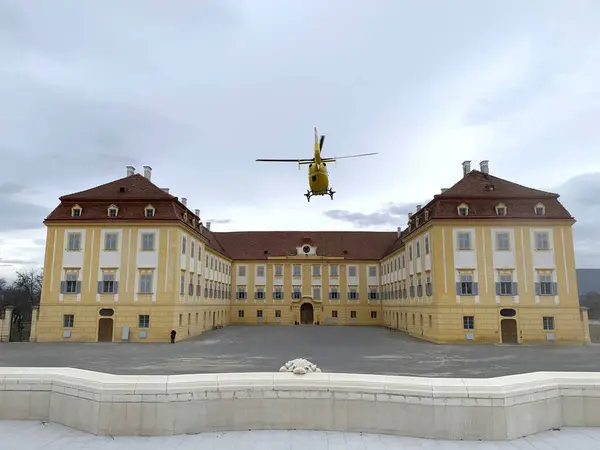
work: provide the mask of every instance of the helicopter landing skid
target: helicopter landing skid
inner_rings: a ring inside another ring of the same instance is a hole
[[[315,195],[329,195],[332,201],[333,199],[333,195],[334,195],[336,191],[333,191],[330,187],[328,190],[317,194],[314,193],[309,190],[304,195],[307,199],[308,202],[310,202],[310,198]]]

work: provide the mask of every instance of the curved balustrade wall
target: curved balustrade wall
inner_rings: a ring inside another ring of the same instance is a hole
[[[556,373],[542,372],[488,379],[451,379],[329,373],[243,373],[160,376],[121,376],[68,368],[0,368],[0,419],[46,420],[99,435],[165,435],[229,430],[272,429],[320,430],[380,433],[442,439],[460,439],[507,440],[563,426],[600,426],[600,373]]]

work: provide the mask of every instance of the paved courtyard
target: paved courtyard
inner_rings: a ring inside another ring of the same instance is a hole
[[[288,360],[299,357],[306,357],[327,372],[368,373],[395,375],[453,377],[491,377],[536,371],[600,371],[600,345],[582,346],[561,346],[439,345],[431,344],[408,336],[402,332],[392,332],[379,327],[269,326],[232,326],[210,331],[198,337],[175,344],[115,343],[0,343],[0,366],[72,367],[118,374],[153,374],[162,375],[194,373],[277,371]]]
[[[588,428],[567,428],[563,430],[550,431],[508,442],[445,441],[393,436],[353,433],[305,431],[260,431],[224,432],[162,437],[112,437],[91,435],[59,425],[34,421],[0,421],[1,450],[93,450],[140,450],[145,449],[176,450],[190,450],[194,449],[219,450],[239,449],[248,450],[391,450],[401,449],[422,450],[430,449],[445,450],[537,450],[562,450],[566,449],[583,450],[597,450],[600,446],[600,429]]]

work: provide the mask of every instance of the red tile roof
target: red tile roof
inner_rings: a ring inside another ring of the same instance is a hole
[[[558,200],[558,194],[533,189],[475,170],[470,172],[445,192],[436,196],[410,218],[410,228],[405,229],[399,239],[396,232],[346,231],[273,231],[211,232],[200,223],[200,219],[176,197],[163,191],[142,175],[136,174],[86,190],[60,197],[61,202],[43,223],[67,221],[76,223],[90,221],[122,222],[127,221],[179,221],[201,234],[212,249],[235,260],[259,260],[271,256],[285,256],[296,255],[296,248],[307,242],[317,246],[317,256],[331,256],[354,260],[379,260],[384,256],[403,247],[405,238],[427,222],[436,219],[454,219],[458,220],[481,219],[508,220],[521,219],[545,220],[550,219],[574,219]],[[465,202],[470,209],[467,217],[458,216],[457,206]],[[82,217],[71,217],[71,207],[78,203],[83,208]],[[507,216],[496,216],[495,206],[501,202],[507,207]],[[144,207],[151,203],[155,208],[155,217],[144,218]],[[112,203],[119,207],[118,217],[108,218],[107,210]],[[534,208],[539,202],[543,203],[546,212],[544,216],[535,215]]]

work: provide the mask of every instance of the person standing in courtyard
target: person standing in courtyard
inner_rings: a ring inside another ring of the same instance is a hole
[[[171,340],[171,344],[174,344],[175,342],[176,335],[176,331],[175,330],[171,330],[170,335]]]

